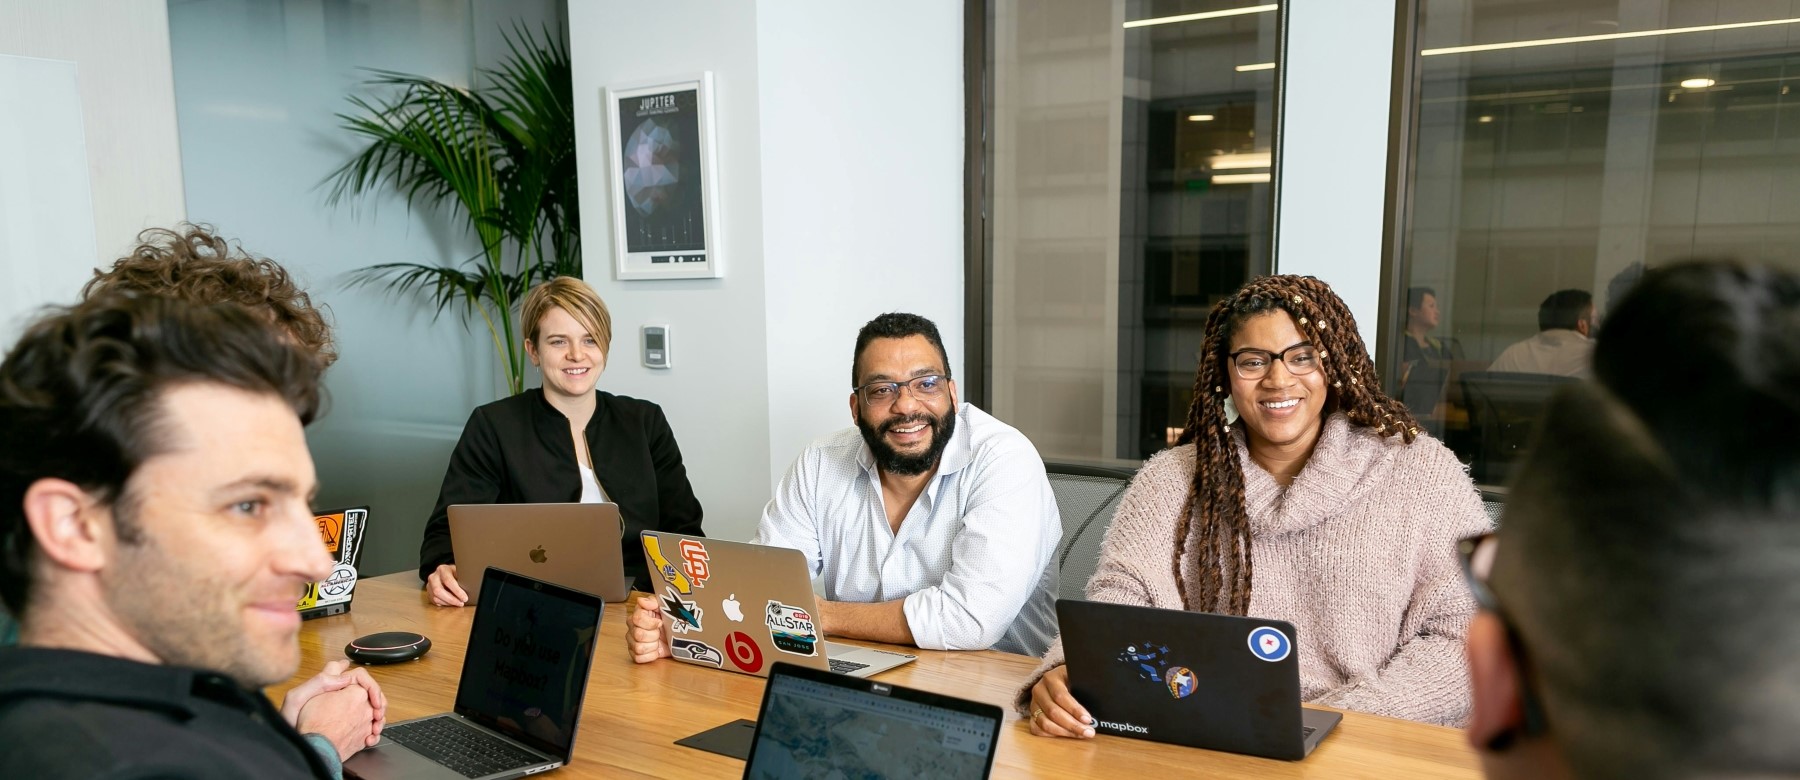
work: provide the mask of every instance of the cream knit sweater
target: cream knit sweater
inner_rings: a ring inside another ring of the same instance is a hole
[[[1462,578],[1454,547],[1457,540],[1489,529],[1480,498],[1464,468],[1443,444],[1422,435],[1411,446],[1350,425],[1341,414],[1329,417],[1313,453],[1290,486],[1283,488],[1248,456],[1240,429],[1236,439],[1244,476],[1254,569],[1249,614],[1294,623],[1303,699],[1320,705],[1448,725],[1462,725],[1469,710],[1469,683],[1462,642],[1476,606]],[[1176,609],[1183,607],[1170,571],[1176,521],[1189,490],[1195,461],[1194,445],[1183,445],[1151,457],[1131,483],[1106,534],[1097,570],[1085,589],[1089,600]],[[1064,662],[1059,637],[1020,695],[1021,710],[1028,705],[1030,687],[1049,669]],[[1183,557],[1182,571],[1192,589],[1197,581],[1191,548]]]

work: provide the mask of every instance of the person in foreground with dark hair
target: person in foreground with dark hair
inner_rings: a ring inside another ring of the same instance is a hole
[[[1061,535],[1060,518],[1041,457],[1024,434],[959,399],[936,325],[917,315],[888,312],[867,323],[856,338],[849,408],[855,426],[814,442],[791,467],[762,516],[755,543],[800,549],[826,588],[816,618],[826,634],[941,650],[993,649],[1030,654],[1042,652],[1054,630],[1055,569],[1052,560]],[[662,614],[654,599],[639,599],[626,639],[631,653],[640,664],[669,655]]]
[[[1627,779],[1800,776],[1800,525],[1800,276],[1765,267],[1713,262],[1653,269],[1609,314],[1593,354],[1596,380],[1566,389],[1549,404],[1540,437],[1557,445],[1538,448],[1527,458],[1509,493],[1501,531],[1463,542],[1469,578],[1482,607],[1467,638],[1475,702],[1468,732],[1490,778],[1618,777]]]
[[[346,674],[341,662],[291,691],[278,711],[258,690],[291,677],[299,662],[296,592],[331,571],[308,503],[317,484],[302,430],[319,406],[318,361],[285,333],[237,305],[196,306],[157,296],[104,296],[50,314],[31,327],[0,365],[0,598],[22,623],[22,645],[0,655],[0,777],[334,777],[337,761],[378,740],[386,704],[378,686],[362,669]]]
[[[1598,331],[1598,319],[1592,295],[1584,290],[1569,289],[1554,292],[1544,300],[1539,309],[1538,320],[1540,332],[1505,349],[1490,366],[1490,371],[1540,374],[1586,378],[1591,375],[1592,336]]]
[[[1442,724],[1461,724],[1468,711],[1468,682],[1461,640],[1476,607],[1459,575],[1453,550],[1457,540],[1490,527],[1479,497],[1464,467],[1445,446],[1423,434],[1406,408],[1383,394],[1350,310],[1329,286],[1313,277],[1273,276],[1254,280],[1215,306],[1208,319],[1188,422],[1178,445],[1151,458],[1133,480],[1103,541],[1098,568],[1086,587],[1088,600],[1285,620],[1295,625],[1302,699],[1327,706]],[[1094,721],[1071,693],[1060,641],[1047,655],[1017,699],[1036,735],[1092,738]]]

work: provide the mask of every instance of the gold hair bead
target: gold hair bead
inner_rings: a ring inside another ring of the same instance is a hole
[[[1222,392],[1222,386],[1215,386],[1214,391],[1216,393]]]
[[[1420,431],[1416,427],[1411,429],[1410,428],[1410,433],[1415,437],[1419,435]]]
[[[1333,384],[1334,388],[1340,388],[1343,386],[1342,385],[1341,381],[1335,381]]]
[[[1376,428],[1377,433],[1383,433],[1386,429],[1386,425],[1381,425]]]
[[[1322,359],[1329,357],[1329,352],[1325,350],[1321,350],[1319,357]]]
[[[1299,303],[1303,302],[1302,296],[1296,295],[1292,299],[1294,303]]]
[[[1300,324],[1304,325],[1308,323],[1308,318],[1302,316],[1299,320]]]
[[[1355,384],[1360,384],[1360,380],[1357,378],[1353,377],[1352,381],[1354,385]]]

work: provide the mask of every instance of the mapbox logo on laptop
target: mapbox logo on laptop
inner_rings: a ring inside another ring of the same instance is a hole
[[[1149,728],[1134,724],[1119,722],[1097,721],[1098,727],[1117,732],[1149,735]]]

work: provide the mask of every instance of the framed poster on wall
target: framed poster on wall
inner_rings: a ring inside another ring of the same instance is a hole
[[[614,245],[614,277],[619,280],[716,278],[722,276],[717,204],[716,145],[711,94],[711,72],[696,75],[611,86],[605,90],[604,110],[607,118]]]

